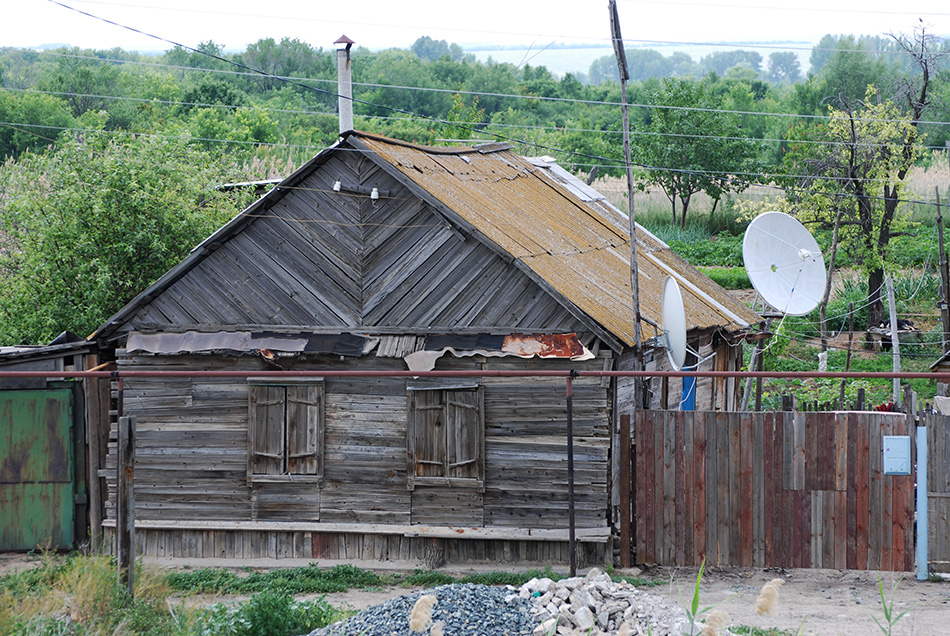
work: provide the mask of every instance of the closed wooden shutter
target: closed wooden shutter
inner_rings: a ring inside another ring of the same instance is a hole
[[[285,422],[285,391],[283,386],[249,385],[250,410],[249,417],[249,430],[251,455],[249,459],[251,472],[255,474],[277,475],[284,474]]]
[[[445,477],[445,442],[446,438],[445,411],[443,401],[443,391],[435,390],[410,392],[411,416],[412,420],[410,429],[413,466],[412,474],[418,477]]]
[[[446,441],[446,474],[450,477],[475,479],[479,477],[479,463],[481,455],[481,434],[479,400],[479,392],[470,390],[462,391],[445,391],[447,428]]]
[[[409,396],[409,448],[410,462],[408,480],[408,486],[411,490],[418,484],[448,484],[466,487],[484,487],[484,440],[483,397],[482,388],[430,388],[410,389]]]
[[[322,432],[321,428],[323,403],[323,387],[319,385],[286,386],[286,404],[287,456],[288,474],[297,475],[315,475],[320,473],[320,459],[322,455]]]

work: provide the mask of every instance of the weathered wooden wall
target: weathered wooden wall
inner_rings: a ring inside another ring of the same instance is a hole
[[[882,435],[914,435],[904,414],[867,412],[813,413],[732,413],[643,411],[637,415],[635,429],[635,473],[634,484],[636,562],[670,565],[698,565],[705,557],[707,564],[753,567],[801,567],[911,571],[914,564],[914,477],[882,474]]]
[[[221,521],[457,526],[522,529],[567,529],[566,400],[564,378],[484,378],[485,466],[484,492],[428,486],[407,490],[407,378],[328,377],[324,380],[325,402],[324,470],[321,483],[259,483],[248,480],[248,382],[242,378],[196,377],[192,378],[126,378],[124,392],[124,411],[137,417],[135,496],[137,520],[160,522]],[[609,438],[612,397],[611,383],[598,378],[574,379],[575,492],[577,528],[598,528],[607,536]],[[122,370],[261,370],[264,364],[256,357],[176,356],[130,356],[119,361]],[[610,352],[584,363],[533,359],[444,357],[437,368],[474,370],[602,368],[610,365]],[[282,361],[286,369],[403,370],[404,361],[370,356],[362,359]],[[114,442],[103,473],[109,484],[108,517],[114,519]],[[174,537],[155,538],[160,528],[153,528],[142,546],[146,554],[158,554],[152,546],[177,541]],[[522,554],[525,550],[512,546],[500,549]]]
[[[692,332],[688,346],[700,353],[705,360],[696,371],[711,371],[740,370],[742,363],[742,346],[731,346],[713,333]],[[702,378],[696,378],[695,388],[696,394],[696,410],[728,411],[738,409],[742,386],[735,378]],[[682,377],[668,378],[649,378],[648,383],[650,394],[650,408],[661,410],[679,410],[682,397]],[[633,414],[633,378],[622,377],[617,379],[619,413]],[[644,354],[645,369],[649,371],[673,371],[664,348],[648,349]],[[634,360],[632,350],[627,350],[619,358],[618,369],[624,371],[632,370]],[[687,355],[687,366],[695,364],[695,356]]]
[[[135,554],[179,558],[351,560],[423,562],[434,539],[427,536],[407,536],[403,534],[277,530],[139,528],[136,533]],[[435,539],[442,542],[448,562],[468,562],[477,561],[497,563],[565,563],[569,561],[569,543],[562,540],[459,539]],[[577,561],[580,567],[608,563],[607,541],[588,541],[581,537],[577,545]],[[104,532],[108,546],[114,536],[114,525],[107,522]]]

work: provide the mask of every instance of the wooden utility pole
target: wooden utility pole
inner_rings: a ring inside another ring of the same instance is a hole
[[[948,274],[948,263],[944,243],[942,209],[939,194],[939,188],[935,188],[936,192],[938,241],[939,253],[939,267],[941,279],[941,297],[939,303],[942,325],[942,352],[947,353],[950,349],[950,309],[948,305],[950,301],[950,274]]]
[[[641,334],[641,318],[639,300],[639,287],[637,245],[637,235],[635,218],[634,191],[630,143],[629,120],[629,110],[627,98],[627,82],[629,76],[617,10],[615,0],[609,0],[610,22],[613,45],[617,61],[620,80],[623,129],[623,144],[628,196],[628,208],[630,243],[630,263],[631,289],[633,309],[634,345],[635,358],[633,371],[642,371],[644,367]],[[642,379],[638,377],[635,380],[635,409],[642,409],[646,402]]]
[[[897,323],[895,302],[892,278],[888,275],[885,282],[889,307],[890,334],[892,343],[893,369],[894,373],[899,373],[901,369],[899,347],[899,337]],[[898,404],[900,400],[900,379],[896,377],[893,380],[893,391],[892,400],[894,404]]]

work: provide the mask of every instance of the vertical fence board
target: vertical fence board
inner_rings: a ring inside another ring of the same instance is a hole
[[[619,445],[620,443],[619,472],[620,494],[620,568],[629,568],[631,564],[631,524],[632,518],[631,491],[633,487],[631,448],[631,425],[629,413],[620,416]]]
[[[851,538],[847,543],[846,565],[848,569],[857,569],[857,517],[858,513],[857,502],[857,432],[858,428],[856,415],[850,414],[842,414],[841,416],[847,423],[847,494],[846,498],[847,504],[847,521],[846,526],[847,536]]]
[[[651,462],[645,452],[646,444],[645,430],[647,425],[645,418],[639,417],[634,421],[634,432],[635,442],[634,449],[636,458],[635,463],[634,493],[635,505],[635,536],[633,540],[636,550],[636,562],[641,564],[647,562],[644,557],[646,535],[646,516],[647,512],[646,501],[647,494],[652,488],[652,481],[646,477]]]
[[[765,413],[762,419],[763,441],[763,470],[764,476],[761,489],[765,494],[763,504],[764,524],[763,528],[764,540],[764,555],[765,563],[778,563],[775,550],[775,531],[778,525],[774,516],[776,510],[779,506],[777,495],[779,488],[776,482],[775,459],[775,413]]]
[[[707,445],[706,438],[706,413],[693,411],[694,449],[695,487],[693,501],[693,528],[695,559],[694,564],[698,564],[706,557],[707,547],[705,530],[706,526],[706,491],[707,487],[706,474]]]
[[[675,472],[674,457],[676,417],[664,417],[663,425],[659,427],[662,437],[663,484],[662,493],[662,531],[661,535],[664,549],[662,553],[664,563],[673,562],[675,558],[675,533],[673,527],[675,523]]]
[[[740,436],[738,412],[729,412],[728,416],[729,424],[729,442],[727,459],[729,479],[725,486],[728,496],[728,507],[725,519],[720,519],[720,527],[726,530],[729,538],[728,545],[728,563],[740,562],[741,556],[740,534],[741,532],[741,510],[739,498],[740,484],[740,459],[739,448]],[[736,520],[740,521],[737,527]]]
[[[750,412],[739,413],[739,508],[740,530],[740,562],[742,566],[750,568],[753,564],[754,542],[754,534],[753,530],[755,506],[753,495],[753,425]]]
[[[804,426],[804,437],[803,460],[805,473],[803,488],[812,491],[821,489],[818,472],[820,468],[819,459],[821,451],[819,443],[820,425],[820,416],[810,413],[809,416],[800,418],[799,425]]]
[[[766,562],[765,557],[765,491],[766,485],[764,480],[765,466],[764,420],[760,414],[750,415],[750,423],[752,427],[752,467],[753,525],[752,529],[753,537],[753,565],[757,567],[764,567]]]
[[[685,415],[683,411],[675,413],[675,417],[669,419],[673,422],[674,428],[673,432],[675,443],[673,456],[674,462],[674,488],[675,492],[674,507],[674,534],[672,538],[675,543],[675,553],[676,563],[687,563],[685,536],[688,528],[685,522],[686,483],[685,472]]]
[[[651,486],[646,496],[647,504],[647,533],[646,552],[647,558],[646,563],[657,563],[657,545],[656,518],[659,511],[656,504],[658,478],[656,445],[657,435],[656,429],[658,424],[656,414],[651,414],[646,421],[647,425],[645,436],[645,441],[647,453],[647,477]]]
[[[868,568],[878,570],[882,569],[882,534],[884,521],[883,516],[882,450],[882,441],[881,416],[875,412],[869,417],[868,426],[868,457],[869,491],[869,510],[877,510],[880,514],[870,517],[868,528]]]
[[[847,562],[849,545],[847,529],[848,525],[848,506],[847,491],[843,490],[835,491],[835,521],[834,544],[834,563],[831,567],[838,569],[847,569]]]
[[[707,559],[707,563],[720,563],[720,558],[718,530],[719,519],[718,512],[719,489],[718,468],[718,458],[720,453],[719,436],[719,421],[720,417],[718,413],[707,412],[705,420],[706,438],[706,517],[705,540]]]
[[[860,418],[855,413],[850,420],[856,429],[856,499],[856,567],[862,567],[857,564],[864,564],[869,566],[868,555],[870,544],[869,529],[871,493],[871,482],[869,470],[869,434],[870,422],[868,417]]]
[[[693,543],[694,533],[693,504],[695,497],[696,467],[694,461],[694,430],[695,410],[683,413],[682,435],[683,439],[682,468],[681,472],[683,476],[683,500],[677,503],[683,510],[682,520],[680,524],[683,534],[684,564],[694,564],[696,560],[696,553]]]

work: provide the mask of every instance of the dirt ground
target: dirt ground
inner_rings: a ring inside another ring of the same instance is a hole
[[[931,636],[950,633],[950,582],[919,582],[912,573],[904,573],[839,570],[708,568],[704,574],[700,595],[700,608],[719,603],[716,608],[726,610],[731,618],[730,624],[779,629],[792,633],[828,636],[866,636],[880,632],[872,616],[886,625],[877,581],[883,581],[885,597],[890,604],[893,595],[894,615],[910,610],[896,625],[892,633],[896,635]],[[696,569],[656,569],[643,574],[653,579],[666,579],[670,582],[654,590],[669,596],[681,606],[691,598],[696,574]],[[774,577],[784,579],[775,615],[762,617],[755,614],[755,603],[762,586]]]
[[[833,636],[866,636],[882,633],[872,617],[885,622],[877,581],[882,580],[886,602],[893,603],[894,615],[910,610],[893,628],[892,635],[935,636],[950,633],[950,582],[917,581],[913,573],[905,573],[835,570],[718,568],[709,566],[704,574],[700,595],[700,607],[715,606],[730,613],[730,624],[783,630],[790,634]],[[685,606],[692,597],[696,574],[696,568],[667,568],[655,567],[642,572],[638,576],[663,583],[648,589],[651,593],[668,597],[676,605]],[[414,591],[410,588],[390,588],[356,589],[343,593],[325,595],[330,604],[361,610]],[[762,617],[755,614],[755,602],[762,585],[773,578],[784,579],[775,615]],[[0,575],[37,565],[37,559],[23,554],[0,554]],[[156,560],[155,565],[174,568],[221,567],[243,567],[247,562],[205,563],[198,559],[186,563],[175,560]],[[528,567],[498,566],[484,564],[474,568],[448,566],[443,570],[452,574],[498,570],[522,571]],[[256,569],[295,567],[307,564],[274,560],[251,564]],[[191,597],[185,602],[207,604],[226,599],[207,597]],[[357,567],[374,569],[374,562],[354,562]],[[398,564],[385,564],[388,571],[399,570]],[[338,563],[320,562],[322,566],[331,567]],[[407,564],[406,571],[412,570],[418,564]],[[566,569],[559,567],[555,571],[566,574]]]

